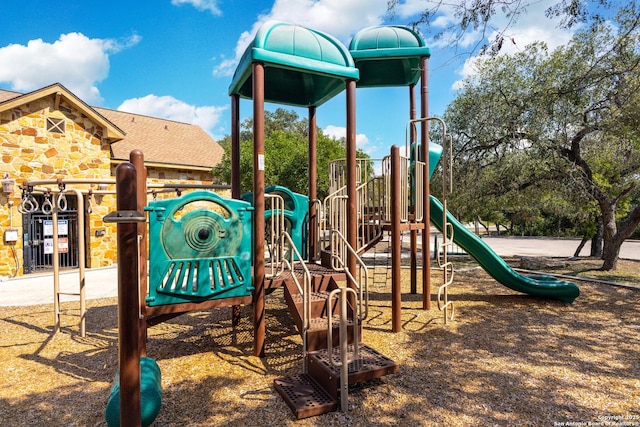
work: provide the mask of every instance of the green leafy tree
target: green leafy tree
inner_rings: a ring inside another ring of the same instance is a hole
[[[308,194],[308,120],[299,118],[298,114],[294,111],[279,108],[272,112],[265,111],[265,186],[280,185],[302,194]],[[316,140],[317,174],[317,192],[320,200],[328,196],[329,182],[329,165],[330,161],[346,157],[345,141],[332,138],[326,135],[318,127]],[[240,169],[241,189],[242,193],[252,191],[253,181],[253,121],[250,117],[241,123],[240,154]],[[219,142],[225,150],[222,160],[212,171],[218,183],[229,183],[231,179],[231,136],[226,136]],[[357,157],[368,157],[363,152],[359,151]]]
[[[486,58],[477,63],[477,75],[466,80],[459,96],[449,107],[445,115],[449,127],[455,132],[458,172],[464,174],[467,167],[472,173],[491,174],[488,180],[479,180],[475,185],[472,178],[466,178],[470,188],[465,191],[505,194],[521,193],[532,186],[540,186],[558,194],[577,193],[573,200],[586,212],[592,212],[593,204],[597,205],[603,228],[603,270],[615,269],[621,245],[640,224],[640,206],[637,202],[640,177],[640,15],[637,4],[632,3],[620,9],[615,25],[599,24],[577,34],[569,44],[550,54],[542,44],[532,45],[515,55]],[[527,197],[515,203],[531,203]]]

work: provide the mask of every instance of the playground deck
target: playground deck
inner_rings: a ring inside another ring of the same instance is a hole
[[[373,426],[396,425],[419,426],[446,425],[551,425],[555,422],[597,422],[608,416],[637,417],[640,397],[640,368],[637,363],[637,349],[640,344],[640,291],[578,281],[583,293],[572,305],[540,299],[513,292],[489,278],[481,269],[459,272],[450,296],[456,301],[456,320],[445,327],[439,310],[422,311],[420,295],[403,294],[403,332],[390,333],[390,285],[373,287],[370,319],[364,324],[364,338],[371,347],[394,358],[401,366],[400,373],[353,387],[349,394],[350,414],[336,412],[298,421],[273,388],[273,379],[300,371],[300,340],[279,289],[265,299],[269,336],[265,359],[252,356],[252,314],[249,307],[243,308],[243,319],[235,333],[231,330],[228,308],[200,311],[184,315],[150,329],[149,353],[162,368],[163,394],[162,410],[154,425],[231,426],[257,425],[326,426],[334,425]],[[63,315],[62,333],[52,334],[51,305],[4,307],[0,322],[4,334],[0,351],[0,415],[4,425],[104,425],[103,410],[117,362],[116,299],[89,300],[86,338],[79,337],[77,318]],[[77,303],[63,303],[63,307],[77,312]]]

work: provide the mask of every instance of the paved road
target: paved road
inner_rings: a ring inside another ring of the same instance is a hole
[[[484,241],[500,256],[543,256],[566,257],[572,256],[579,243],[579,239],[562,239],[527,237],[483,237]],[[35,274],[0,282],[0,306],[32,305],[37,304],[53,304],[53,274]],[[117,296],[117,267],[86,269],[85,280],[86,298],[90,299]],[[61,292],[79,293],[79,275],[77,270],[62,272],[59,279]],[[621,248],[621,258],[640,260],[640,241],[626,241]],[[79,301],[79,296],[63,295],[60,301]],[[585,247],[581,255],[587,256],[589,249]]]
[[[572,257],[580,242],[580,239],[565,239],[534,237],[484,237],[482,238],[499,256],[514,256],[518,255],[527,256],[542,256],[565,257]],[[640,241],[634,241],[628,240],[621,246],[620,258],[638,260],[640,260]],[[582,256],[588,256],[590,252],[590,247],[588,242],[579,255]]]

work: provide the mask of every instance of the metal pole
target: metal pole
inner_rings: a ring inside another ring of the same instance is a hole
[[[240,199],[241,195],[240,168],[240,100],[239,95],[235,94],[231,96],[231,195],[233,199]],[[240,306],[232,306],[231,311],[231,320],[233,329],[240,324],[241,314]]]
[[[231,95],[231,176],[232,198],[237,199],[241,198],[240,167],[240,120],[239,116],[240,112],[239,109],[240,104],[239,95]]]
[[[410,232],[410,290],[411,294],[417,294],[417,230],[413,229]],[[414,120],[416,116],[415,85],[409,85],[410,120]],[[413,204],[412,208],[415,216],[417,199],[415,194],[417,190],[417,186],[415,178],[417,171],[414,169],[411,188],[413,192],[412,200]],[[410,128],[410,134],[408,150],[411,150],[411,142],[416,142],[416,137],[415,126],[411,125]],[[414,168],[416,167],[416,163],[418,159],[414,159]],[[406,155],[410,155],[408,151]]]
[[[423,304],[423,309],[431,310],[431,284],[430,269],[431,265],[430,252],[430,204],[429,151],[428,122],[422,121],[421,126],[422,155],[424,163],[424,193],[423,202],[424,228],[422,236],[422,260],[423,266],[422,270],[423,276],[423,290],[422,294]],[[428,117],[428,57],[421,57],[421,112],[422,118]]]
[[[308,175],[309,212],[308,256],[310,260],[315,261],[317,250],[317,232],[318,213],[314,202],[317,198],[317,143],[316,120],[316,107],[312,105],[309,109],[309,133],[308,156]]]
[[[254,143],[253,174],[254,234],[254,274],[253,278],[255,290],[253,298],[254,310],[254,356],[264,357],[265,347],[265,338],[266,332],[264,303],[265,293],[264,285],[265,271],[264,250],[265,228],[264,174],[265,163],[264,140],[264,66],[259,63],[253,63],[253,121]]]
[[[401,236],[400,230],[401,222],[401,203],[400,160],[399,148],[394,144],[391,149],[391,181],[392,185],[391,212],[391,221],[392,265],[392,332],[401,332],[401,291]]]
[[[346,83],[346,144],[347,190],[347,242],[354,248],[358,248],[357,211],[357,189],[356,128],[356,109],[355,102],[356,82],[351,80]],[[353,277],[357,277],[357,264],[354,253],[349,252],[347,262],[348,269]]]
[[[347,413],[349,409],[348,402],[348,386],[349,382],[348,375],[348,366],[349,362],[348,349],[348,331],[347,327],[348,305],[347,303],[349,299],[346,288],[342,288],[340,295],[340,321],[339,328],[340,334],[339,341],[340,345],[341,367],[340,383],[341,407],[342,412]],[[353,329],[358,328],[358,323],[357,316],[354,315]],[[354,346],[358,346],[359,344],[355,339]],[[331,353],[328,357],[333,357]]]
[[[80,190],[76,189],[72,189],[77,198],[78,208],[78,242],[79,252],[78,256],[79,272],[79,287],[80,309],[80,335],[85,338],[86,332],[86,291],[85,286],[86,282],[85,277],[85,268],[86,264],[85,259],[85,235],[84,231],[85,215],[84,197]]]
[[[58,209],[57,203],[53,203],[52,212],[53,234],[52,238],[53,242],[53,252],[52,256],[54,285],[54,333],[59,332],[61,327],[60,292],[59,269],[58,235]]]

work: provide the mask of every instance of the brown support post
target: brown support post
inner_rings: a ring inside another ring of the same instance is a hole
[[[232,198],[236,199],[240,199],[241,195],[240,172],[240,127],[239,108],[240,100],[239,95],[235,94],[231,96],[231,186]]]
[[[351,80],[346,83],[346,139],[347,193],[347,241],[354,249],[357,248],[358,235],[357,224],[357,184],[356,137],[356,111],[355,102],[356,82]],[[357,262],[355,256],[349,252],[347,262],[347,266],[353,277],[357,277]]]
[[[146,344],[147,342],[146,305],[146,298],[148,286],[148,280],[147,263],[148,259],[147,240],[147,226],[146,222],[139,222],[137,225],[137,233],[139,245],[139,251],[138,255],[139,263],[139,299],[138,303],[141,316],[139,320],[139,338],[138,342],[141,357],[146,356],[147,352]],[[142,151],[136,149],[130,152],[130,161],[136,169],[137,199],[137,211],[143,213],[146,205],[147,195],[146,181],[147,173],[144,163],[144,156]]]
[[[411,294],[417,294],[417,230],[413,229],[410,232],[410,290]],[[414,120],[416,117],[415,84],[409,86],[410,115],[410,120]],[[409,145],[408,149],[411,150],[411,142],[416,142],[416,135],[415,128],[412,123],[409,130],[410,134]],[[415,176],[415,172],[411,188],[414,194],[412,198],[414,203],[413,212],[415,214],[416,202],[415,193],[416,189]],[[410,153],[405,153],[409,156],[410,156]]]
[[[430,246],[430,193],[429,164],[429,152],[428,123],[424,120],[421,124],[422,155],[424,163],[424,198],[423,196],[424,227],[422,243],[423,283],[423,292],[422,296],[423,302],[423,309],[427,310],[431,310],[431,284],[430,269],[431,265]],[[421,110],[422,118],[428,117],[428,57],[421,57]]]
[[[316,206],[314,202],[317,198],[317,148],[316,115],[316,106],[310,106],[308,110],[309,112],[309,122],[308,167],[308,185],[309,207],[309,231],[308,238],[309,260],[316,261],[317,245],[317,237],[316,229],[318,221]]]
[[[264,253],[265,226],[264,179],[264,166],[265,160],[264,139],[264,67],[261,63],[253,63],[253,129],[254,139],[253,172],[254,236],[253,242],[254,248],[254,270],[253,279],[255,288],[253,301],[254,309],[254,356],[264,357],[266,331],[264,301],[265,296],[264,281],[265,276]]]
[[[399,148],[394,144],[391,149],[391,184],[392,188],[391,201],[391,238],[392,264],[392,332],[401,332],[401,306],[402,302],[401,275],[401,234],[400,230],[401,222],[401,208],[400,197],[401,193],[400,170],[400,161]]]
[[[118,269],[118,332],[120,383],[120,425],[124,427],[136,427],[141,426],[140,396],[140,377],[139,328],[138,278],[139,276],[137,242],[137,224],[128,222],[118,222],[117,227]],[[137,195],[136,168],[130,163],[122,163],[116,169],[117,212],[137,210]]]
[[[233,199],[240,199],[241,195],[240,170],[240,127],[239,108],[240,100],[239,95],[235,94],[231,96],[231,188],[231,195]],[[231,315],[232,327],[236,327],[239,325],[241,316],[240,306],[232,306]]]

